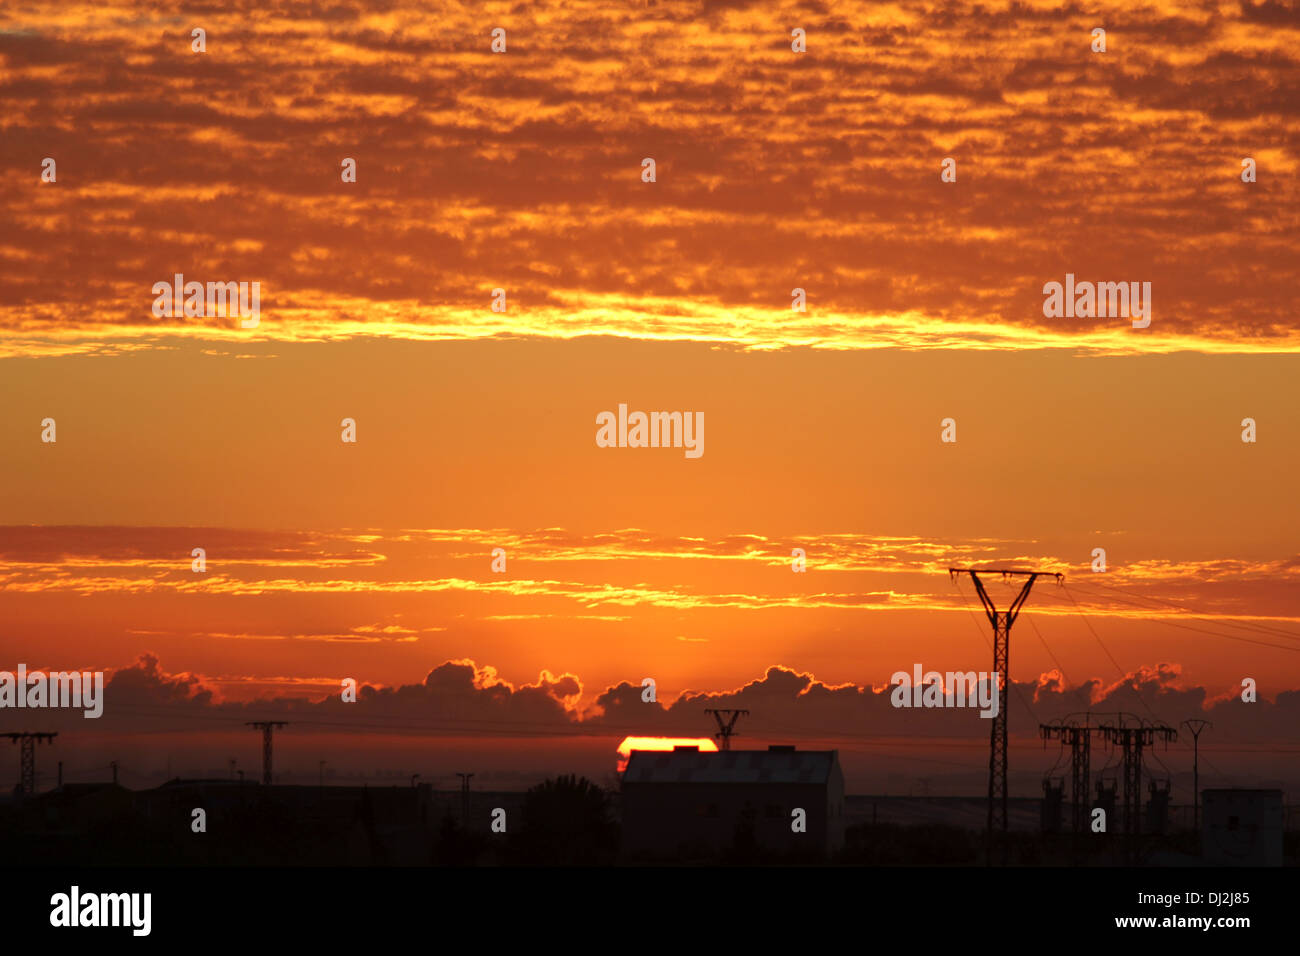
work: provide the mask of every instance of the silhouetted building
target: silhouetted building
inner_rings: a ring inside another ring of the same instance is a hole
[[[169,781],[155,788],[135,792],[133,796],[138,814],[151,823],[189,819],[193,808],[203,808],[210,824],[225,823],[241,810],[254,805],[264,788],[257,783],[219,779],[178,779]]]
[[[134,794],[138,813],[153,825],[188,828],[193,808],[205,810],[208,833],[224,833],[238,826],[278,820],[290,821],[297,833],[340,834],[339,861],[354,864],[423,864],[428,862],[427,837],[437,822],[432,812],[431,785],[366,787],[362,786],[265,785],[253,782],[218,779],[185,780],[176,778],[158,787]]]
[[[40,793],[16,808],[21,814],[24,828],[29,831],[47,834],[60,833],[77,833],[129,816],[133,808],[133,794],[115,783],[97,783],[71,783]]]
[[[793,747],[772,747],[765,751],[700,752],[698,747],[678,747],[671,751],[631,751],[622,781],[623,854],[682,859],[716,857],[730,852],[824,857],[842,847],[844,838],[844,782],[836,751],[798,751]]]
[[[259,783],[218,779],[185,780],[174,779],[156,788],[137,792],[136,801],[144,815],[152,817],[162,814],[169,816],[191,807],[204,807],[210,820],[231,811],[269,801],[291,810],[298,819],[324,822],[349,821],[363,808],[376,823],[383,825],[429,824],[431,819],[432,789],[431,785],[366,787],[360,786],[265,785]]]
[[[1275,789],[1207,789],[1202,792],[1202,855],[1206,863],[1231,866],[1281,866],[1283,862],[1283,792]]]
[[[1119,832],[1120,828],[1116,813],[1118,782],[1113,780],[1108,783],[1099,779],[1096,783],[1096,794],[1094,806],[1087,816],[1088,825],[1090,829],[1094,820],[1093,812],[1096,808],[1103,810],[1106,827],[1106,832]]]
[[[1062,829],[1062,823],[1064,796],[1064,780],[1055,780],[1050,779],[1043,779],[1042,783],[1044,794],[1041,811],[1041,832],[1051,834],[1060,833]]]
[[[1149,795],[1146,810],[1145,833],[1159,835],[1166,833],[1168,828],[1171,788],[1171,780],[1160,781],[1150,780],[1148,786]]]

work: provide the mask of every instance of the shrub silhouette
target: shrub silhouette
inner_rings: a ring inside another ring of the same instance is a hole
[[[525,796],[521,812],[521,827],[511,840],[513,861],[526,864],[559,865],[607,865],[614,861],[618,844],[618,826],[611,818],[609,796],[603,789],[584,777],[564,775],[546,781],[530,789]]]

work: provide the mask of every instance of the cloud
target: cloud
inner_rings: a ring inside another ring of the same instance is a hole
[[[170,674],[162,670],[157,655],[147,652],[140,656],[134,665],[114,671],[105,688],[106,708],[109,701],[114,709],[134,710],[138,708],[174,708],[190,712],[215,705],[215,691],[206,686],[202,678],[188,672]]]
[[[1067,590],[1044,588],[1035,593],[1034,613],[1049,616],[1089,615],[1157,621],[1193,631],[1230,625],[1234,641],[1282,647],[1297,638],[1293,595],[1300,558],[1219,557],[1195,561],[1134,554],[1102,576],[1032,541],[891,536],[852,533],[775,536],[744,532],[694,537],[658,534],[634,528],[588,534],[557,528],[532,530],[468,528],[294,532],[209,528],[0,526],[0,592],[10,595],[72,593],[84,595],[202,595],[231,601],[264,595],[423,595],[466,604],[466,612],[484,623],[563,618],[568,621],[621,622],[635,609],[713,610],[964,611],[973,597],[949,580],[947,569],[954,565],[1032,566],[1067,571]],[[210,619],[207,628],[139,627],[133,631],[197,637],[399,642],[446,630],[445,621],[411,624],[365,619],[312,629]],[[792,593],[785,585],[788,574],[750,575],[742,580],[726,573],[733,568],[785,572],[795,546],[806,550],[811,587]],[[505,547],[511,558],[511,575],[475,575],[494,547]],[[206,548],[206,573],[191,571],[191,550]]]
[[[784,740],[848,741],[895,736],[922,751],[932,741],[964,738],[987,739],[989,723],[972,708],[894,708],[890,685],[828,684],[809,673],[773,664],[762,676],[731,690],[684,691],[671,700],[643,701],[641,681],[623,681],[603,689],[583,705],[584,686],[577,674],[542,671],[535,682],[517,685],[502,678],[494,667],[467,659],[448,660],[432,668],[420,682],[383,687],[362,683],[355,703],[344,703],[338,689],[321,695],[321,686],[341,686],[339,679],[317,678],[301,683],[295,696],[274,696],[292,687],[290,682],[166,672],[154,653],[144,653],[132,664],[114,671],[107,683],[104,716],[89,728],[77,714],[48,710],[48,723],[69,731],[159,732],[239,729],[246,719],[291,719],[301,731],[442,736],[459,734],[510,737],[622,736],[627,734],[697,737],[710,726],[706,708],[750,710],[737,729],[742,737],[757,741]],[[1177,664],[1165,662],[1139,667],[1113,683],[1094,678],[1067,687],[1058,672],[1048,672],[1031,681],[1015,682],[1007,695],[1012,735],[1036,740],[1039,724],[1089,712],[1093,724],[1119,712],[1178,728],[1183,720],[1200,716],[1214,721],[1216,745],[1249,747],[1269,743],[1300,743],[1300,689],[1279,690],[1273,699],[1244,704],[1237,693],[1216,695],[1204,686],[1184,685]],[[220,699],[216,688],[241,679],[261,695],[236,701]],[[0,710],[0,726],[21,724],[30,711]]]
[[[791,53],[788,28],[749,0],[666,0],[631,11],[611,5],[541,3],[510,9],[508,54],[491,55],[478,6],[447,3],[434,23],[414,0],[389,4],[381,15],[356,2],[315,7],[311,20],[275,14],[249,0],[206,11],[209,52],[191,53],[187,25],[115,1],[33,21],[23,9],[0,12],[8,144],[0,199],[7,235],[0,248],[0,355],[93,353],[176,336],[243,344],[377,335],[399,338],[610,335],[722,343],[738,348],[1077,348],[1095,351],[1297,351],[1300,327],[1290,296],[1300,277],[1294,255],[1296,159],[1287,148],[1300,103],[1293,6],[1266,0],[1172,12],[1111,2],[1087,11],[995,2],[910,11],[860,2],[802,8],[809,52]],[[264,322],[250,335],[216,319],[161,323],[150,315],[150,286],[179,269],[195,278],[262,282]],[[1152,281],[1155,322],[1142,336],[1107,320],[1044,320],[1041,284],[1070,271],[1084,279]],[[1259,183],[1241,184],[1239,161],[1247,148],[1261,162]],[[1090,29],[1112,21],[1108,54],[1089,52]],[[486,290],[508,288],[510,313],[489,312]],[[640,182],[640,159],[650,154],[660,163],[657,183]],[[36,162],[57,158],[58,183],[39,183]],[[939,160],[957,158],[958,183],[940,183]],[[809,313],[789,310],[794,285],[808,289]],[[358,182],[340,182],[341,157],[357,159]]]

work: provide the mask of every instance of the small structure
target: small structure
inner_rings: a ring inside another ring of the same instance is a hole
[[[1207,789],[1202,792],[1202,856],[1207,864],[1233,866],[1283,866],[1283,792],[1276,789]]]
[[[1044,795],[1041,808],[1041,832],[1045,834],[1056,834],[1061,832],[1062,815],[1064,800],[1064,780],[1047,778],[1042,781]]]
[[[1171,780],[1166,779],[1162,781],[1152,780],[1148,782],[1148,790],[1149,794],[1146,810],[1145,832],[1149,834],[1162,835],[1167,832],[1169,819],[1169,811],[1171,799]]]
[[[622,781],[623,852],[625,856],[669,856],[675,859],[714,858],[732,852],[783,857],[823,858],[844,846],[844,782],[836,751],[798,751],[792,746],[774,746],[765,751],[702,752],[695,746],[678,746],[672,752],[631,751]]]

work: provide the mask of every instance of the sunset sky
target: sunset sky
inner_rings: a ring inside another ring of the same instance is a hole
[[[924,760],[980,783],[989,726],[972,711],[899,714],[880,693],[896,670],[989,670],[990,629],[969,581],[950,581],[949,566],[1043,568],[1067,577],[1037,584],[1011,639],[1013,766],[1027,795],[1057,755],[1037,742],[1037,721],[1093,706],[1176,722],[1210,709],[1223,774],[1300,778],[1300,311],[1300,122],[1300,11],[1282,2],[1131,5],[662,2],[619,4],[218,3],[17,3],[0,13],[0,667],[104,669],[113,675],[102,726],[49,714],[80,766],[106,762],[104,734],[150,769],[204,747],[200,768],[259,759],[244,717],[283,712],[331,733],[331,760],[444,767],[405,738],[427,734],[488,773],[612,766],[623,735],[707,736],[706,706],[748,706],[741,747],[788,741],[845,748],[848,783],[908,789]],[[197,281],[261,282],[260,323],[246,330],[232,317],[155,319],[151,286],[178,273]],[[596,415],[628,408],[705,413],[704,453],[596,446]],[[1044,283],[1081,280],[1151,282],[1153,319],[1043,317]],[[315,774],[318,750],[284,733],[286,770]],[[356,705],[337,700],[345,676],[372,687]],[[0,730],[33,729],[30,713],[0,712]],[[1245,677],[1259,681],[1260,703],[1239,702]],[[492,28],[507,29],[507,52],[490,52]],[[1003,608],[1016,591],[996,580],[990,592]],[[643,678],[657,681],[658,703],[641,702]],[[356,444],[339,440],[344,417],[357,422]],[[57,420],[57,443],[40,441],[44,418]],[[807,31],[807,53],[791,52],[793,28]],[[1091,51],[1093,27],[1106,28],[1106,53]],[[1257,160],[1257,182],[1241,182],[1244,157]],[[940,442],[943,419],[956,420],[957,442]],[[806,289],[807,312],[791,311],[792,289]],[[791,571],[792,549],[805,549],[808,572]],[[356,159],[357,182],[341,181],[343,158]],[[0,786],[18,773],[0,751]],[[1186,771],[1185,741],[1165,761]]]

